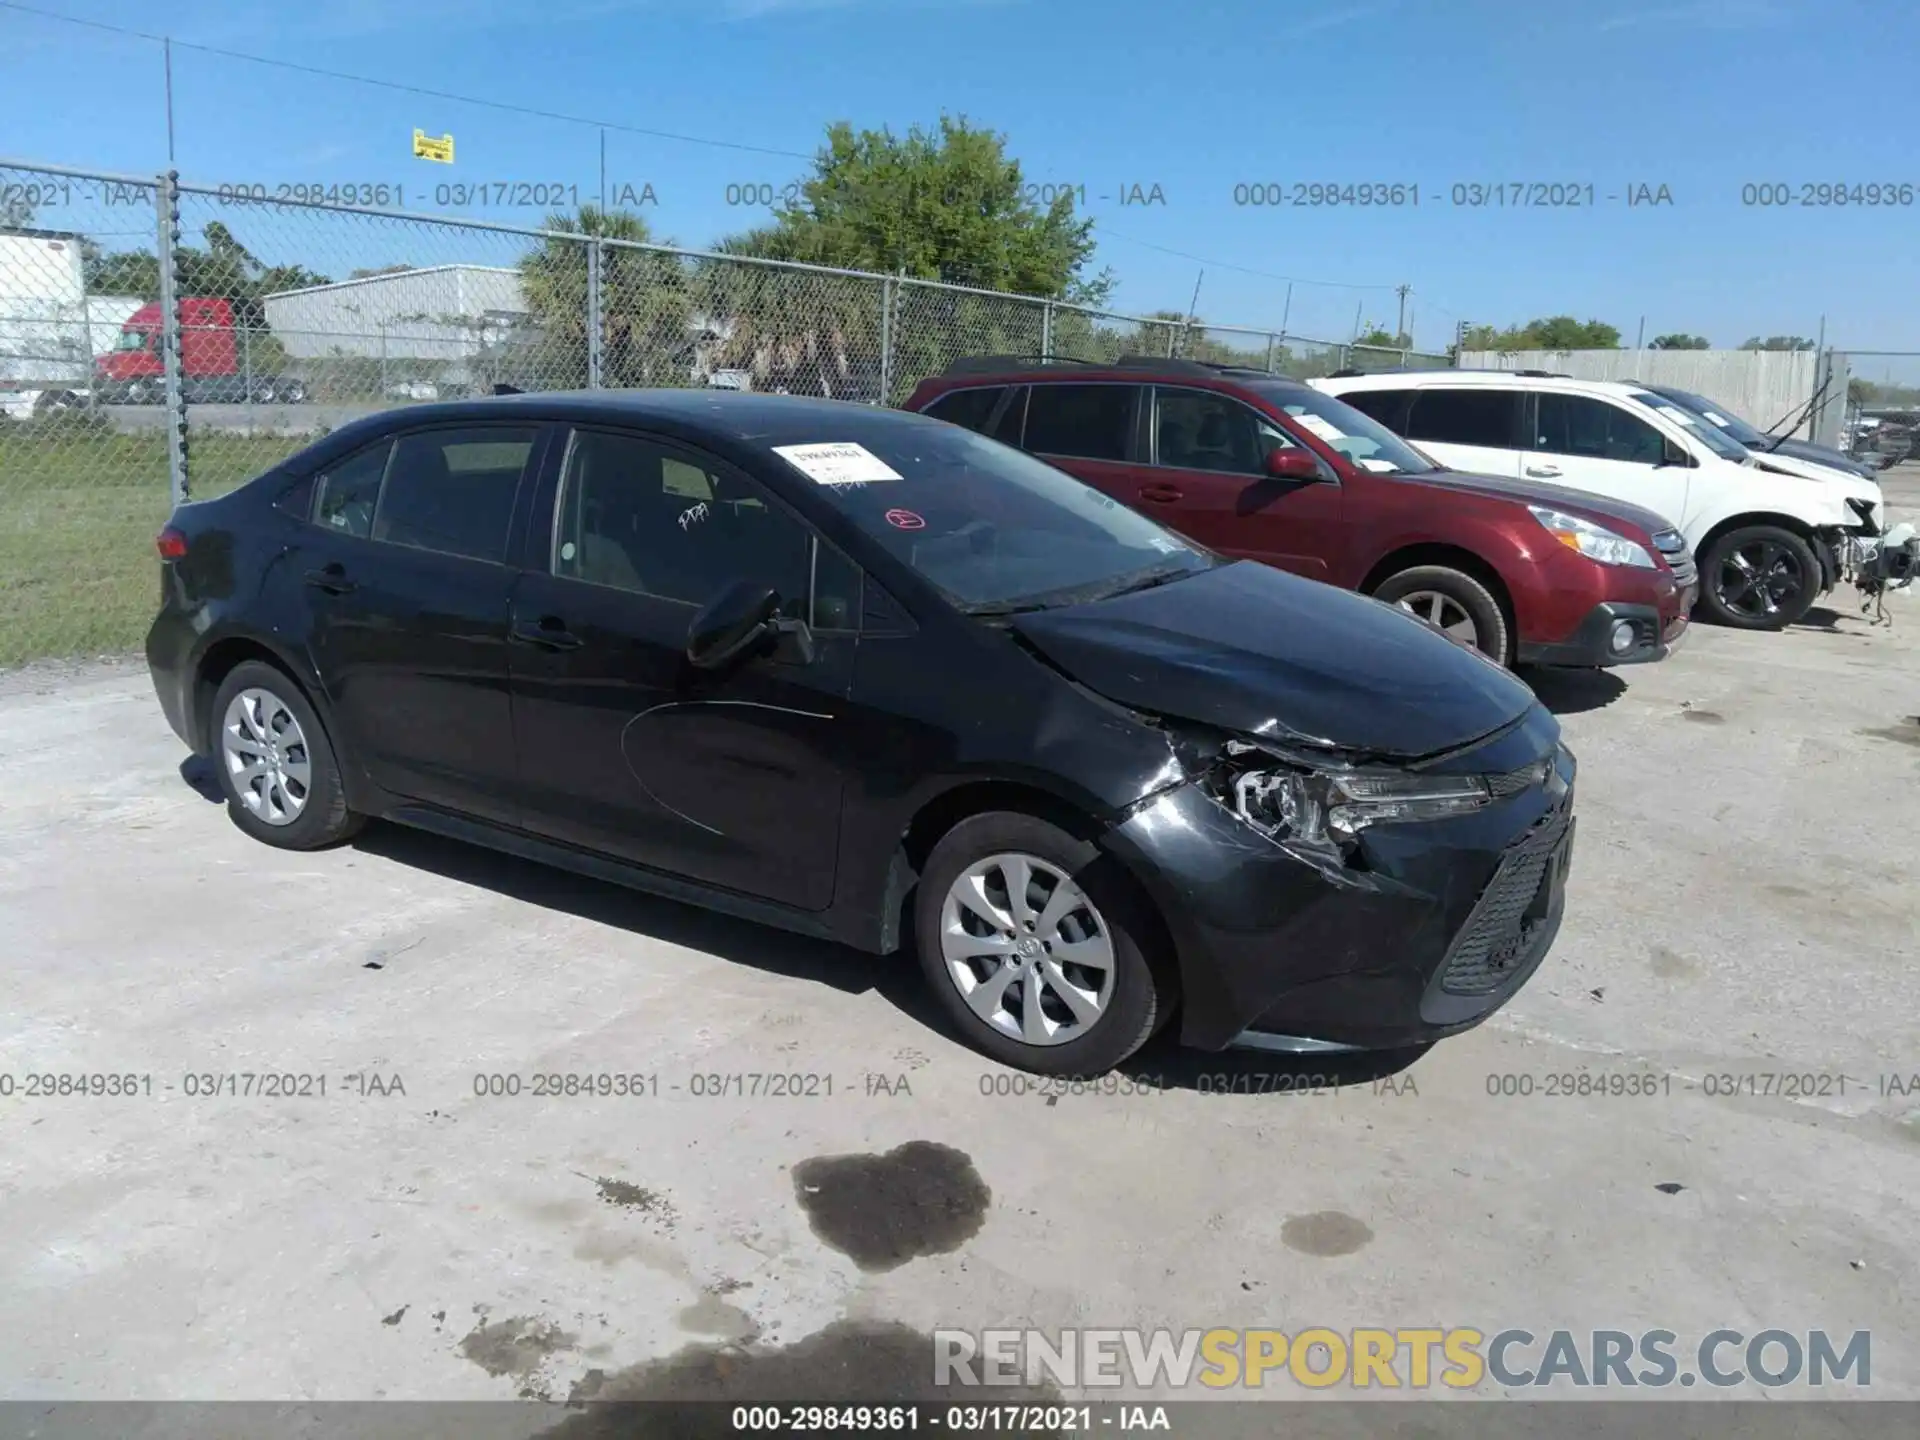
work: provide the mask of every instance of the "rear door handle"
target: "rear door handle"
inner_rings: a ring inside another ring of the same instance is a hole
[[[578,648],[584,643],[580,637],[567,630],[563,620],[555,616],[546,616],[535,622],[518,624],[511,629],[510,636],[513,640],[557,651]]]
[[[1183,491],[1177,487],[1165,484],[1151,484],[1142,486],[1139,493],[1143,500],[1156,503],[1171,503],[1183,499]]]
[[[306,572],[305,579],[308,585],[333,595],[342,595],[350,592],[356,588],[356,583],[347,577],[343,566],[336,562]]]
[[[1525,466],[1525,474],[1531,477],[1540,478],[1559,478],[1564,473],[1560,467],[1552,465]]]

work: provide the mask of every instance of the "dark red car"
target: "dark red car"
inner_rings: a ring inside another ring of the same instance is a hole
[[[1131,356],[1111,365],[1012,357],[974,357],[920,383],[905,406],[1019,446],[1221,554],[1252,559],[1401,605],[1503,663],[1591,667],[1661,660],[1679,643],[1697,586],[1695,564],[1681,535],[1656,514],[1585,492],[1447,472],[1383,426],[1340,400],[1284,376],[1190,361]]]

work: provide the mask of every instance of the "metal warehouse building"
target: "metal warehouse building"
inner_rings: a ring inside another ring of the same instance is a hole
[[[355,357],[386,360],[461,361],[472,357],[526,312],[518,271],[513,268],[453,264],[398,271],[267,295],[263,301],[267,324],[292,358]]]

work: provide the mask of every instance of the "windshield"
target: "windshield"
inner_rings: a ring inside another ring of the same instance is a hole
[[[1661,413],[1668,419],[1682,426],[1688,433],[1719,456],[1736,462],[1745,460],[1749,454],[1746,448],[1720,427],[1710,422],[1701,414],[1662,394],[1641,391],[1631,393],[1629,397]]]
[[[1377,421],[1338,398],[1310,388],[1293,385],[1269,385],[1254,381],[1249,387],[1292,418],[1304,430],[1314,435],[1359,468],[1382,474],[1427,474],[1441,468]]]
[[[775,446],[775,453],[810,479],[866,534],[972,614],[1003,613],[1078,603],[1184,577],[1219,564],[1213,555],[1080,481],[1026,454],[961,428],[903,417],[895,424],[876,419],[857,424],[859,443],[826,433],[815,443]]]
[[[143,351],[149,348],[149,341],[153,332],[135,330],[129,330],[119,333],[113,348],[118,351]]]
[[[1668,399],[1703,417],[1711,424],[1743,446],[1751,448],[1761,448],[1771,443],[1771,438],[1748,422],[1717,406],[1705,397],[1688,392],[1674,390],[1655,392],[1656,398]]]

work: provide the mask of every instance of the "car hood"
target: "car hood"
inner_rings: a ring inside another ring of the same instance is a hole
[[[1833,486],[1846,495],[1869,500],[1877,506],[1882,502],[1881,488],[1878,481],[1862,477],[1852,471],[1784,452],[1753,452],[1752,459],[1756,468],[1772,473],[1788,475]]]
[[[1873,470],[1839,450],[1810,441],[1789,438],[1759,453],[1765,453],[1776,457],[1791,456],[1865,478],[1873,478]]]
[[[1207,724],[1259,738],[1328,745],[1359,752],[1414,758],[1453,749],[1500,729],[1525,714],[1535,702],[1530,690],[1509,673],[1410,616],[1381,602],[1251,562],[1236,562],[1131,595],[1010,617],[1013,628],[1052,663],[1094,692],[1135,710]]]
[[[1482,474],[1447,470],[1430,478],[1417,475],[1395,477],[1403,481],[1458,490],[1567,511],[1604,523],[1615,522],[1638,527],[1650,535],[1674,528],[1673,522],[1655,512],[1623,501],[1566,486],[1539,483]]]

